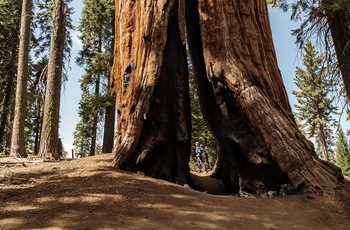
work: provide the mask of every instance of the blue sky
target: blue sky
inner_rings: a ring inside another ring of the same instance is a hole
[[[295,37],[291,36],[291,30],[298,27],[297,23],[290,21],[290,13],[284,13],[278,9],[270,9],[270,18],[274,41],[279,67],[283,77],[285,86],[292,106],[297,102],[291,92],[297,88],[294,83],[295,67],[301,65],[300,51],[299,52],[295,43]],[[84,70],[75,64],[75,58],[81,47],[81,43],[77,36],[77,32],[73,32],[73,45],[71,63],[70,62],[71,69],[68,74],[69,78],[62,91],[61,102],[60,136],[66,151],[70,154],[72,150],[72,144],[74,140],[73,135],[76,125],[79,121],[78,110],[78,104],[81,94],[80,85],[78,81],[84,73]],[[71,5],[74,9],[75,13],[72,17],[75,26],[79,23],[82,7],[81,0],[73,0]]]

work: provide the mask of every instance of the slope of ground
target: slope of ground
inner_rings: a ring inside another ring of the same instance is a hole
[[[237,197],[229,195],[213,195],[163,181],[143,176],[142,173],[133,173],[113,170],[111,166],[112,154],[105,154],[77,160],[58,162],[41,162],[33,160],[0,159],[0,229],[134,229],[299,229],[349,229],[350,223],[350,192],[344,192],[337,198],[328,198],[311,195],[303,195],[280,197],[268,199],[250,199]],[[192,176],[197,184],[202,184],[203,190],[217,187],[218,182],[197,174]],[[349,187],[349,181],[344,186]]]

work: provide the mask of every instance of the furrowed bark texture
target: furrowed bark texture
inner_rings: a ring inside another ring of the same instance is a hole
[[[185,44],[184,39],[184,14],[183,1],[174,0],[144,1],[120,1],[116,0],[116,29],[114,62],[111,75],[113,79],[111,87],[111,92],[116,94],[117,122],[117,136],[116,145],[113,151],[115,155],[114,162],[116,168],[143,171],[148,175],[182,184],[190,183],[188,162],[190,153],[190,114],[188,80]]]
[[[242,194],[246,193],[263,194],[270,190],[279,190],[286,184],[291,184],[297,191],[324,194],[334,194],[336,186],[344,179],[337,167],[322,161],[315,154],[313,144],[306,139],[298,129],[294,120],[277,63],[265,0],[237,0],[233,1],[215,0],[130,1],[116,1],[116,36],[111,91],[116,94],[117,120],[117,136],[114,163],[116,168],[143,171],[148,175],[180,183],[190,183],[188,162],[190,153],[190,115],[187,72],[183,28],[186,20],[187,36],[200,98],[203,115],[218,144],[218,155],[215,176],[222,178],[227,189],[232,192]]]
[[[222,0],[194,0],[186,2],[187,34],[204,115],[218,141],[220,148],[218,164],[226,187],[233,192],[238,193],[247,181],[261,181],[268,190],[276,189],[285,183],[291,183],[298,191],[333,194],[337,185],[343,178],[338,169],[331,164],[321,161],[314,152],[314,147],[301,133],[296,126],[278,67],[275,54],[266,3],[264,0],[240,0],[227,2]]]
[[[349,29],[350,23],[350,18],[349,13],[350,9],[338,9],[340,10],[326,12],[327,19],[331,33],[337,58],[339,64],[339,68],[341,72],[346,92],[348,103],[350,103],[350,63],[349,65],[350,59],[350,27]]]
[[[59,121],[60,101],[62,78],[64,50],[64,43],[66,31],[65,26],[66,24],[65,5],[63,0],[55,0],[53,3],[53,19],[51,31],[50,48],[50,54],[48,64],[47,82],[46,89],[44,111],[42,128],[39,151],[39,157],[43,158],[44,160],[59,159],[59,135],[58,131],[59,127]]]

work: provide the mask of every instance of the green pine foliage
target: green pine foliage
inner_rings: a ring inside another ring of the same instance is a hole
[[[306,46],[304,47],[303,60],[304,69],[297,67],[296,71],[295,82],[299,90],[291,92],[296,96],[298,102],[295,106],[296,110],[295,115],[301,128],[309,138],[315,138],[317,146],[317,153],[320,155],[325,155],[327,150],[330,154],[332,151],[332,139],[333,141],[332,129],[337,124],[332,116],[337,113],[337,108],[334,104],[334,98],[330,97],[330,93],[334,83],[334,82],[326,80],[327,72],[327,68],[323,66],[323,56],[317,53],[311,42],[307,42]]]
[[[302,49],[308,41],[315,40],[318,48],[325,54],[324,62],[328,69],[328,77],[329,81],[339,82],[333,86],[333,90],[340,104],[345,108],[347,106],[346,94],[337,58],[334,48],[334,44],[327,15],[337,14],[341,11],[346,11],[349,19],[350,17],[350,1],[346,0],[267,0],[267,3],[274,7],[278,7],[285,11],[290,10],[291,12],[291,20],[301,22],[300,27],[292,31],[292,33],[296,38],[296,43],[299,44],[299,48]],[[341,26],[343,25],[333,24],[333,28],[347,33]],[[348,25],[350,28],[350,20],[343,20],[343,23]],[[344,50],[349,48],[349,46],[345,46]],[[346,113],[350,116],[349,109]],[[345,44],[349,43],[344,40]],[[345,35],[343,39],[347,39]],[[346,111],[343,108],[341,111]]]
[[[31,72],[30,77],[28,81],[27,106],[26,117],[25,139],[26,146],[26,150],[28,154],[37,154],[39,150],[41,127],[43,116],[43,109],[45,96],[46,80],[46,75],[47,59],[40,59],[41,62],[31,63]],[[37,70],[39,72],[33,72]]]
[[[74,134],[74,150],[77,157],[83,157],[94,154],[99,152],[101,148],[97,141],[101,128],[100,128],[104,115],[106,104],[111,103],[112,98],[108,92],[108,82],[112,59],[113,52],[111,52],[113,39],[112,29],[113,27],[112,22],[115,8],[112,0],[83,0],[84,6],[82,14],[82,18],[77,29],[81,32],[81,38],[83,46],[76,61],[79,66],[84,67],[85,73],[80,80],[82,95],[79,105],[79,112],[80,120],[76,127]]]
[[[36,35],[31,39],[32,41],[33,51],[36,62],[34,63],[47,63],[48,59],[48,55],[50,46],[51,26],[52,12],[52,0],[35,0],[36,6],[35,16],[31,27]],[[71,36],[71,32],[74,28],[72,24],[72,20],[71,16],[74,12],[72,8],[68,6],[73,0],[65,0],[64,2],[67,10],[66,15],[66,36],[65,40],[64,61],[63,82],[68,80],[67,72],[68,73],[71,54],[72,40]],[[41,69],[34,68],[33,72],[36,73],[43,70],[46,66],[36,65]]]
[[[340,127],[337,132],[337,135],[335,147],[335,164],[339,167],[341,168],[343,174],[349,177],[350,177],[350,156],[349,147],[344,133],[341,127]]]
[[[85,157],[89,155],[90,148],[91,146],[92,136],[91,132],[92,128],[91,114],[90,113],[89,108],[94,107],[93,103],[90,103],[91,99],[85,97],[89,97],[90,96],[83,93],[82,98],[79,103],[79,115],[81,119],[80,120],[76,126],[76,128],[73,134],[74,138],[73,147],[74,145],[74,153],[76,157],[80,157],[81,158]]]
[[[266,0],[267,4],[269,4],[273,7],[278,7],[284,10],[285,11],[287,11],[289,9],[289,5],[287,1],[288,0]]]
[[[0,0],[0,152],[6,152],[6,146],[9,147],[9,143],[5,140],[8,140],[7,136],[11,135],[8,127],[8,122],[7,122],[12,115],[12,111],[14,100],[15,87],[13,87],[16,81],[17,66],[18,56],[19,28],[21,16],[21,10],[22,0]]]
[[[329,51],[331,50],[332,42],[330,31],[327,19],[327,13],[330,12],[332,13],[342,9],[349,11],[350,7],[350,1],[344,0],[295,0],[288,5],[292,11],[291,19],[297,21],[301,21],[301,26],[293,31],[293,33],[297,38],[297,42],[302,48],[306,43],[307,41],[313,38],[317,38],[318,42],[323,46]],[[331,55],[332,51],[327,54]],[[282,2],[286,2],[286,0],[282,0]],[[348,25],[350,26],[350,20]]]

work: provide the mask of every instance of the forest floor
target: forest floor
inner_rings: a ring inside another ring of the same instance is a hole
[[[193,179],[196,184],[201,187],[201,191],[144,176],[140,173],[134,173],[114,170],[111,165],[112,157],[110,153],[87,158],[56,162],[43,162],[33,159],[0,158],[0,229],[78,229],[82,230],[95,229],[246,229],[332,229],[341,230],[350,229],[350,182],[346,181],[343,186],[346,191],[339,193],[337,197],[321,197],[309,194],[267,198],[243,198],[230,195],[214,195],[209,193],[220,193],[222,186],[220,181],[207,177],[206,174],[193,173]]]

